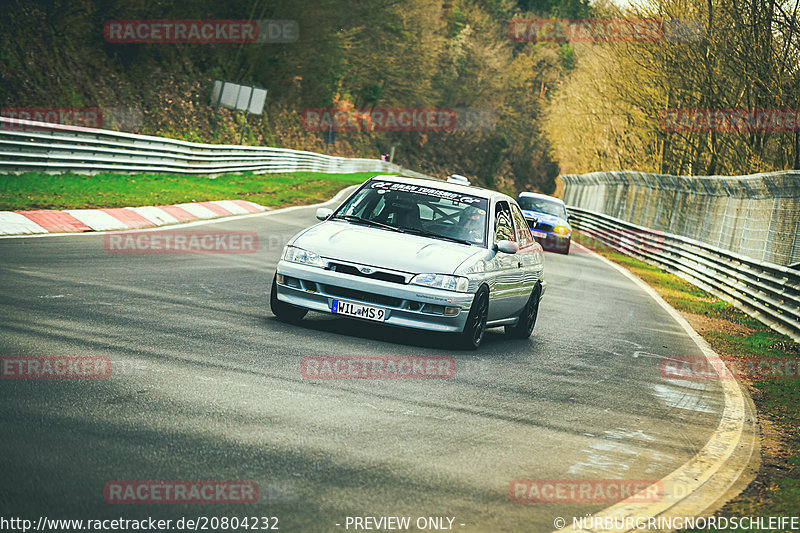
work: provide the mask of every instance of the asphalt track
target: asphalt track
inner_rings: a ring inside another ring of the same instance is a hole
[[[658,480],[693,457],[717,427],[724,402],[719,383],[666,380],[658,373],[661,357],[701,357],[699,349],[671,317],[637,285],[589,253],[546,254],[545,274],[549,287],[531,340],[507,340],[500,329],[490,330],[478,352],[453,351],[451,338],[312,313],[298,326],[276,321],[267,308],[270,284],[282,245],[294,232],[314,222],[313,207],[235,219],[190,229],[256,232],[260,247],[252,254],[108,254],[102,235],[0,239],[0,355],[98,355],[110,357],[114,368],[108,380],[1,380],[3,415],[0,421],[1,516],[91,519],[276,516],[282,532],[346,531],[347,516],[452,517],[454,531],[552,531],[554,518],[580,516],[608,507],[608,502],[517,503],[508,496],[513,480]],[[301,357],[322,355],[452,355],[457,363],[455,378],[430,380],[308,380],[300,374]],[[260,486],[259,502],[239,505],[108,504],[102,495],[105,483],[116,480],[255,480]]]

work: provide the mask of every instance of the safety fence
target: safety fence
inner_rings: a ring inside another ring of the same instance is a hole
[[[560,176],[565,185],[563,198],[566,204],[601,213],[645,227],[680,235],[753,258],[781,265],[800,265],[800,171],[786,171],[743,176],[675,176],[625,171]]]
[[[778,331],[788,335],[800,343],[800,271],[776,264],[758,260],[687,237],[644,227],[609,215],[571,205],[568,209],[573,228],[597,242],[612,249],[632,256],[676,274],[693,284],[729,302]]]

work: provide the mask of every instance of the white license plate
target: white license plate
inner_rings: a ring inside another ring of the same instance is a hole
[[[535,230],[531,230],[531,232],[534,237],[545,238],[546,238],[547,234],[544,232],[539,231]]]
[[[359,304],[345,301],[332,300],[332,313],[381,322],[385,321],[386,317],[386,310],[382,308]]]

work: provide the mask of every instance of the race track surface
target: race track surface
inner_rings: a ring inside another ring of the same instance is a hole
[[[107,355],[114,368],[109,379],[1,380],[0,498],[5,516],[91,519],[275,516],[282,532],[346,531],[347,516],[452,517],[454,531],[552,531],[554,518],[578,516],[605,508],[610,502],[517,503],[508,496],[513,480],[658,480],[687,461],[705,444],[718,423],[724,403],[718,383],[667,380],[659,375],[660,358],[701,356],[697,346],[652,298],[628,279],[589,253],[547,254],[545,268],[548,288],[532,338],[524,341],[508,340],[500,329],[491,329],[478,352],[455,351],[452,338],[311,313],[299,326],[278,322],[268,309],[269,288],[282,246],[294,232],[314,222],[312,207],[194,227],[192,231],[252,231],[258,235],[259,251],[245,254],[109,254],[103,235],[0,239],[0,355]],[[450,355],[456,359],[456,376],[450,379],[310,380],[300,374],[301,357],[325,355]],[[114,480],[251,480],[260,484],[259,502],[251,504],[108,504],[104,498],[104,485]]]

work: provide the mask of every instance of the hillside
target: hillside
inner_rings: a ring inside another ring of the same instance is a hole
[[[569,46],[552,43],[513,43],[508,37],[508,20],[530,12],[575,17],[588,10],[582,0],[556,2],[433,0],[335,2],[330,0],[212,2],[207,0],[180,3],[143,1],[55,0],[40,2],[11,1],[0,25],[0,105],[4,108],[100,108],[104,127],[196,141],[268,145],[376,158],[395,149],[395,162],[433,174],[460,173],[477,179],[479,183],[514,192],[525,189],[552,191],[559,168],[540,126],[547,90],[571,68]],[[295,20],[300,33],[294,43],[151,43],[113,42],[103,31],[109,20]],[[307,108],[333,108],[341,110],[444,109],[471,120],[444,131],[420,128],[424,131],[337,131],[334,145],[324,144],[324,132],[309,130],[300,119]],[[208,101],[214,78],[269,89],[264,115],[248,115],[223,109],[216,112]]]

